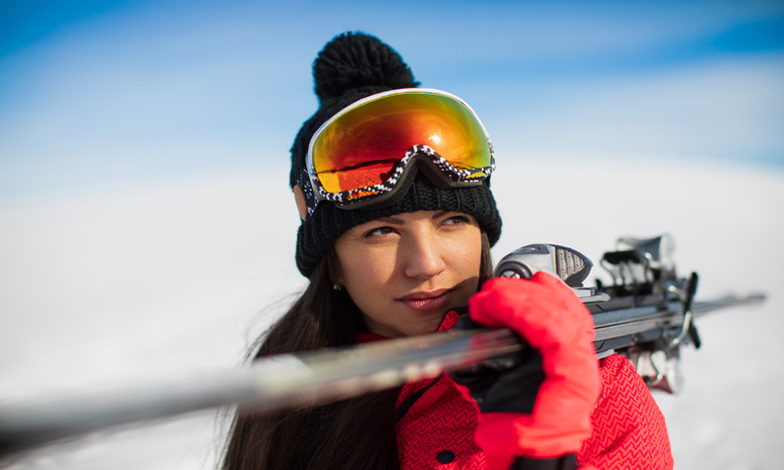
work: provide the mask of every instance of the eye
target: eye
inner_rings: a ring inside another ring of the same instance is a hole
[[[442,223],[444,225],[459,225],[470,224],[472,221],[468,216],[464,215],[455,215],[445,219]]]
[[[375,236],[381,236],[395,232],[393,228],[388,226],[382,226],[380,227],[376,227],[364,233],[364,238],[369,238]]]

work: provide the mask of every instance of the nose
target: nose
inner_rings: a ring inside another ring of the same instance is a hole
[[[444,271],[446,267],[446,263],[443,257],[444,251],[441,240],[427,227],[424,227],[419,230],[414,231],[407,239],[405,243],[400,247],[404,265],[404,272],[406,276],[418,279],[427,279],[435,276]]]

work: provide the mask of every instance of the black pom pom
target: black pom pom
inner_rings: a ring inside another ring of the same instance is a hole
[[[339,97],[349,90],[368,87],[377,87],[391,89],[414,87],[418,86],[408,65],[404,63],[400,55],[389,46],[373,36],[362,33],[349,33],[339,35],[326,45],[315,60],[313,67],[316,94],[322,103]]]

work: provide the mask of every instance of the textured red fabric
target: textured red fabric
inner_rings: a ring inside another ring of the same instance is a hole
[[[542,355],[542,365],[545,376],[530,414],[510,412],[480,414],[475,440],[487,453],[489,469],[506,470],[515,456],[542,458],[551,458],[578,451],[591,432],[590,415],[599,393],[599,376],[593,344],[594,328],[590,313],[571,288],[554,276],[538,271],[530,280],[507,278],[490,279],[469,301],[469,310],[472,320],[490,326],[512,328]]]
[[[604,470],[623,469],[666,470],[674,467],[664,418],[643,381],[627,359],[617,354],[598,361],[601,392],[591,415],[592,432],[576,454],[582,470],[593,468]],[[396,429],[400,459],[404,470],[440,469],[447,470],[487,470],[486,454],[472,438],[478,422],[479,411],[474,401],[466,397],[447,374],[438,378],[409,383],[404,386],[397,402],[399,418]],[[439,330],[452,328],[457,320],[457,313],[449,312]]]
[[[603,470],[626,469],[633,468],[639,470],[672,469],[674,464],[664,418],[646,385],[626,358],[619,355],[613,355],[601,360],[600,376],[602,384],[602,392],[591,418],[593,430],[589,439],[585,441],[578,455],[579,459]]]

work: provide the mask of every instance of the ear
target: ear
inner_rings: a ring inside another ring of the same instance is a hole
[[[301,219],[304,220],[307,218],[308,213],[306,200],[304,194],[298,184],[293,187],[293,191],[297,208]]]

